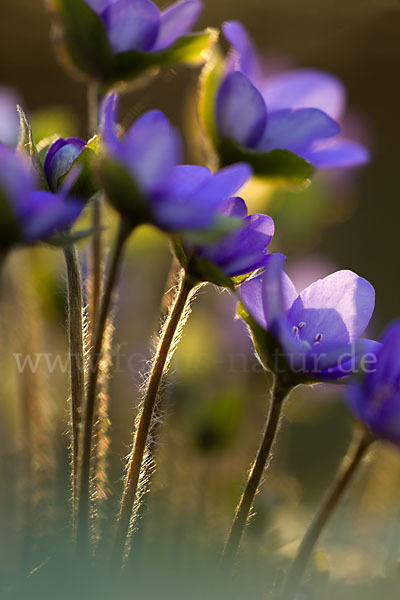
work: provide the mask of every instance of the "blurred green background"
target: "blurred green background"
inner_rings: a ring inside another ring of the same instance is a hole
[[[219,26],[226,19],[241,19],[251,32],[263,57],[296,66],[315,67],[337,74],[347,86],[350,110],[357,113],[362,136],[371,150],[372,163],[349,178],[340,174],[318,175],[309,190],[271,195],[259,190],[254,208],[270,212],[279,230],[275,247],[289,256],[288,268],[300,285],[338,268],[350,268],[371,281],[377,290],[377,309],[370,333],[379,336],[386,322],[399,315],[400,280],[397,276],[397,247],[400,207],[397,196],[400,87],[400,3],[396,0],[279,0],[207,0],[199,26]],[[236,309],[231,297],[210,287],[200,293],[173,364],[174,373],[165,395],[163,434],[157,449],[158,465],[148,502],[151,511],[143,520],[143,537],[163,556],[193,547],[193,538],[207,555],[207,548],[219,548],[227,532],[246,472],[259,440],[267,408],[269,380],[255,361],[245,328],[232,320]],[[20,417],[22,390],[29,390],[32,411],[38,401],[46,420],[37,448],[39,460],[34,476],[42,483],[51,478],[54,497],[34,500],[38,531],[54,528],[56,537],[66,530],[68,521],[67,376],[59,370],[38,369],[46,394],[38,393],[33,381],[22,381],[15,368],[14,352],[66,352],[63,258],[53,251],[42,249],[18,253],[8,265],[9,295],[3,307],[3,329],[6,342],[1,349],[4,385],[1,390],[0,423],[1,480],[10,482],[0,490],[1,522],[8,544],[0,544],[0,557],[5,565],[12,565],[21,552],[23,489],[24,424]],[[294,550],[350,438],[352,423],[335,388],[319,387],[297,391],[288,409],[270,476],[256,500],[256,515],[247,533],[242,557],[244,582],[256,571],[254,598],[261,597]],[[376,449],[373,462],[364,470],[321,544],[325,553],[313,567],[318,573],[305,590],[316,598],[397,598],[400,551],[400,460],[391,448]],[[110,474],[96,494],[105,542],[110,538],[120,487],[123,459],[127,454],[140,381],[150,355],[149,339],[157,330],[171,260],[166,238],[150,229],[143,229],[131,244],[116,311],[113,377],[110,387],[111,451],[108,457]],[[68,78],[56,61],[49,38],[49,21],[41,0],[1,0],[0,39],[0,82],[17,88],[38,132],[86,136],[86,86]],[[196,161],[199,151],[190,143],[198,70],[182,69],[163,72],[147,88],[125,96],[121,113],[125,124],[146,108],[159,107],[187,133],[187,159]],[[12,566],[0,570],[5,582],[11,580]],[[323,587],[327,568],[334,583],[328,590]],[[108,224],[113,228],[113,216],[108,214]],[[18,305],[24,316],[21,326]],[[241,598],[250,589],[244,585]],[[80,246],[83,259],[87,247]]]

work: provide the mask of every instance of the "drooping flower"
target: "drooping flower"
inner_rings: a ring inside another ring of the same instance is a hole
[[[217,211],[227,222],[232,222],[232,229],[223,235],[219,235],[216,240],[201,243],[197,243],[183,238],[181,248],[175,247],[177,255],[187,272],[201,281],[209,281],[221,285],[231,285],[230,278],[248,274],[264,266],[268,259],[268,247],[274,234],[274,223],[271,217],[261,214],[248,215],[246,204],[240,196],[226,199]],[[219,278],[217,268],[221,274]]]
[[[381,343],[372,356],[366,362],[359,378],[352,380],[346,389],[346,396],[348,404],[354,413],[372,432],[377,438],[388,440],[398,446],[400,445],[400,321],[397,320],[390,324],[385,331],[381,339]]]
[[[241,300],[247,315],[259,355],[263,363],[272,371],[286,370],[297,382],[331,381],[338,380],[357,372],[364,357],[376,349],[377,342],[366,339],[359,339],[367,327],[374,309],[375,293],[370,283],[349,270],[338,271],[312,284],[301,292],[297,292],[292,282],[282,268],[284,257],[275,254],[270,256],[263,273],[243,283],[240,289]]]
[[[163,114],[157,110],[150,111],[138,118],[124,135],[118,137],[116,121],[117,96],[111,93],[106,99],[103,106],[101,128],[106,154],[102,161],[101,176],[109,200],[132,226],[145,222],[152,223],[166,231],[173,232],[207,229],[214,224],[218,216],[217,212],[223,201],[235,194],[251,176],[251,168],[244,164],[238,164],[222,170],[214,174],[206,167],[180,164],[181,156],[181,142],[178,133]]]
[[[4,252],[16,244],[30,245],[40,241],[48,241],[55,235],[70,228],[78,217],[84,205],[79,199],[67,197],[67,189],[62,190],[57,194],[38,190],[35,173],[29,158],[13,150],[0,146],[0,251]]]
[[[203,7],[201,0],[182,0],[173,4],[165,10],[161,11],[151,0],[85,0],[88,5],[100,16],[105,26],[112,49],[115,53],[119,53],[133,50],[145,52],[155,52],[169,47],[179,38],[189,32],[198,19]]]
[[[14,149],[18,144],[20,132],[20,123],[17,111],[17,104],[19,103],[19,99],[16,93],[12,89],[5,87],[0,87],[0,145],[6,146]]]
[[[86,146],[86,142],[80,138],[72,137],[67,139],[61,138],[59,139],[51,145],[46,155],[44,166],[44,171],[51,190],[55,192],[59,188],[60,179],[66,175],[70,171],[76,160],[80,155]]]
[[[223,33],[232,46],[226,62],[226,69],[214,99],[215,122],[218,150],[225,165],[243,151],[249,153],[249,160],[261,174],[265,172],[274,175],[274,169],[283,172],[300,167],[296,163],[278,166],[271,160],[278,161],[277,151],[287,151],[303,159],[315,167],[321,169],[356,166],[368,162],[370,153],[360,144],[342,137],[339,122],[343,116],[345,105],[345,90],[339,79],[325,72],[309,69],[292,70],[269,77],[263,76],[261,63],[251,39],[242,24],[236,20],[223,24]],[[279,159],[284,162],[289,160],[288,156],[280,155]],[[265,153],[275,152],[275,156],[270,155],[269,160]]]

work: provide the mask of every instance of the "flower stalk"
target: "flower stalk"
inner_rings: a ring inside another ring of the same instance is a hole
[[[172,357],[180,331],[185,321],[185,317],[188,313],[187,308],[191,297],[197,285],[193,278],[183,273],[179,288],[162,333],[155,355],[152,369],[150,374],[136,431],[134,438],[133,447],[127,467],[127,474],[120,507],[112,558],[112,570],[118,570],[122,562],[129,531],[132,514],[137,494],[140,475],[151,428],[153,415],[164,373]]]
[[[79,463],[79,445],[81,414],[84,402],[85,386],[85,366],[83,333],[84,329],[82,280],[78,253],[74,244],[64,247],[64,255],[66,264],[67,278],[68,324],[70,363],[71,417],[72,441],[71,446],[72,460],[73,517],[75,521],[76,513],[76,507]]]
[[[278,431],[280,423],[282,410],[285,400],[291,391],[291,387],[282,382],[276,375],[271,394],[271,402],[265,428],[264,434],[255,459],[251,468],[245,488],[236,510],[232,526],[223,551],[222,563],[224,568],[231,569],[240,545],[242,535],[249,517],[252,506],[259,487],[265,469],[271,456],[272,447]]]
[[[83,439],[78,518],[78,527],[77,538],[78,546],[83,552],[88,551],[89,545],[90,476],[93,424],[95,409],[97,385],[105,330],[113,293],[118,278],[126,241],[133,230],[122,221],[121,222],[111,255],[109,268],[98,318],[94,328],[93,345],[90,360],[90,368],[87,389],[85,422]]]
[[[282,600],[293,600],[300,584],[307,565],[317,542],[323,530],[330,519],[352,480],[374,439],[370,432],[362,430],[361,437],[358,429],[355,437],[334,479],[331,487],[321,504],[302,541],[295,559],[290,569],[282,595]]]
[[[94,327],[100,306],[102,275],[102,266],[103,256],[101,227],[102,221],[102,203],[100,195],[96,195],[93,200],[92,205],[92,226],[94,230],[91,246],[91,284],[90,291],[91,293],[89,305],[89,315],[92,328]],[[95,83],[88,84],[88,124],[89,136],[95,135],[98,129],[99,93],[98,85]]]

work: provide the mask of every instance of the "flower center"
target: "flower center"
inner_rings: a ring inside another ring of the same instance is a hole
[[[292,333],[298,342],[302,344],[308,351],[311,347],[310,343],[306,340],[300,338],[300,334],[302,330],[306,327],[306,322],[302,321],[296,326],[293,326],[292,331]]]
[[[322,342],[323,338],[323,334],[319,332],[314,337],[313,341],[311,346],[309,341],[300,338],[301,333],[306,327],[306,322],[302,321],[296,326],[292,326],[292,333],[296,340],[303,345],[309,350],[313,345],[318,345]]]

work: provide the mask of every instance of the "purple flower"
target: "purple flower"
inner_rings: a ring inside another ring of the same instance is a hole
[[[396,320],[388,326],[382,338],[381,343],[365,363],[361,378],[352,380],[346,390],[347,401],[350,407],[357,417],[373,432],[376,437],[390,441],[398,446],[400,445],[400,321]]]
[[[115,54],[133,50],[144,52],[156,52],[168,48],[179,38],[189,33],[201,13],[204,4],[199,0],[183,0],[172,5],[162,12],[151,0],[84,0],[101,18],[107,31],[109,42]]]
[[[337,121],[342,117],[345,106],[345,93],[342,83],[335,77],[322,71],[305,69],[288,71],[268,78],[263,77],[260,62],[253,44],[242,24],[236,21],[224,23],[223,31],[233,48],[228,58],[228,71],[218,91],[216,102],[216,117],[218,133],[221,140],[233,140],[243,146],[252,150],[267,152],[278,149],[288,150],[320,169],[357,166],[369,161],[369,152],[358,143],[339,136],[341,130]]]
[[[284,368],[301,381],[326,381],[340,379],[357,371],[365,354],[373,352],[377,345],[375,341],[359,338],[367,327],[374,309],[375,291],[369,282],[348,270],[338,271],[310,285],[299,294],[290,279],[282,268],[284,257],[275,254],[270,256],[263,273],[243,283],[240,289],[242,303],[250,318],[250,326],[257,341],[256,344],[269,368],[275,372],[283,367],[279,358],[284,358]]]
[[[57,232],[62,232],[70,228],[78,217],[83,207],[83,203],[75,198],[66,198],[66,190],[61,190],[59,194],[36,190],[36,175],[29,159],[13,150],[0,146],[0,252],[7,250],[14,244],[32,244],[38,241],[49,241]]]
[[[0,87],[0,145],[6,146],[12,148],[16,148],[19,140],[20,132],[20,122],[16,107],[19,102],[19,99],[16,93],[11,89],[4,87]]]
[[[251,176],[251,168],[244,164],[238,164],[213,174],[210,170],[202,166],[180,165],[181,153],[181,142],[178,133],[161,112],[156,110],[149,111],[137,119],[123,136],[118,137],[115,116],[117,105],[117,96],[111,93],[103,103],[101,128],[107,156],[103,159],[101,174],[109,200],[125,218],[131,221],[133,226],[145,222],[152,222],[163,230],[175,232],[186,230],[204,230],[213,225],[217,218],[217,210],[225,199],[235,194]]]
[[[44,170],[49,186],[52,191],[56,192],[59,186],[60,180],[63,177],[70,171],[75,161],[86,147],[86,142],[79,138],[73,137],[68,139],[61,138],[52,144],[47,153],[44,165]]]
[[[213,262],[227,277],[234,277],[250,273],[264,266],[267,261],[267,249],[272,239],[274,232],[274,223],[271,217],[261,214],[247,215],[247,208],[244,199],[237,197],[227,199],[219,209],[219,213],[226,217],[239,220],[238,228],[216,242],[202,245],[197,247],[189,244],[183,244],[188,254],[192,253],[201,258]]]

